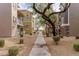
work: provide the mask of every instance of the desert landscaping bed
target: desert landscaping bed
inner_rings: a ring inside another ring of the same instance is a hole
[[[46,40],[47,45],[52,56],[79,56],[79,52],[75,51],[73,47],[73,44],[78,43],[79,43],[79,39],[75,39],[75,37],[65,37],[63,38],[59,41],[59,45],[55,45],[55,43],[54,43],[52,38],[50,37],[45,37],[45,42]]]
[[[20,38],[0,38],[4,40],[5,40],[5,44],[3,48],[2,46],[0,49],[0,56],[8,56],[8,51],[10,47],[17,46],[19,49],[19,53],[16,55],[21,56],[28,56],[33,46],[37,36],[36,34],[34,35],[28,35],[24,37],[23,36],[24,44],[18,44]]]
[[[17,44],[17,40],[15,43],[15,40],[12,38],[0,38],[5,41],[5,43],[3,47],[0,47],[0,56],[8,56],[8,52],[9,48],[13,47],[14,46],[18,47],[20,52],[23,48],[23,44]]]

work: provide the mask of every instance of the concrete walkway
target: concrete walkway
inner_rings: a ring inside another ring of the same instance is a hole
[[[45,45],[46,43],[43,36],[41,31],[39,31],[39,33],[35,42],[35,44],[32,49],[29,56],[50,56],[51,55],[48,50],[47,46]]]

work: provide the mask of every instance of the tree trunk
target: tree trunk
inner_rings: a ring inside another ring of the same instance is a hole
[[[53,37],[52,37],[56,45],[58,45],[58,43],[60,39],[60,38],[57,34],[55,25],[52,27],[53,31],[52,30]]]
[[[55,25],[53,25],[52,30],[53,28],[52,34],[53,32],[53,36],[56,36]]]
[[[46,37],[49,37],[48,26],[46,24]]]

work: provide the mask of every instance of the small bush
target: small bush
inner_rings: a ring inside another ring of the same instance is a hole
[[[0,47],[3,47],[5,43],[5,41],[4,40],[0,40]]]
[[[20,33],[20,37],[23,37],[22,33],[21,35]]]
[[[56,44],[57,45],[58,45],[58,41],[60,41],[60,37],[57,35],[58,36],[53,36],[53,39]]]
[[[23,39],[20,39],[20,40],[19,44],[23,44],[24,43]]]
[[[79,51],[79,44],[74,44],[73,47],[75,50],[75,51]]]
[[[32,33],[29,34],[32,35]]]
[[[60,38],[63,38],[63,35],[60,35]]]
[[[76,39],[79,39],[78,35],[77,37],[76,35]]]
[[[36,33],[35,31],[34,34]]]
[[[16,56],[19,52],[19,48],[14,46],[15,47],[11,47],[8,52],[9,54],[9,56]]]

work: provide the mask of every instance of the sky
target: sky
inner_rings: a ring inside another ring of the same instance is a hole
[[[32,3],[20,3],[19,5],[21,9],[27,9],[31,11],[33,10],[29,8],[32,6]],[[55,3],[53,6],[54,11],[59,11],[59,3]]]
[[[20,3],[19,5],[21,9],[29,9],[27,8],[31,7],[31,3]]]
[[[59,11],[59,3],[55,3],[53,6],[53,7],[55,11]]]

